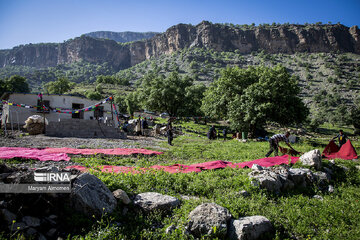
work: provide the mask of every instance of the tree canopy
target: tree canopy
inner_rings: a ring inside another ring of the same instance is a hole
[[[163,112],[167,112],[171,116],[180,116],[200,114],[200,109],[201,101],[205,89],[205,85],[194,85],[193,80],[187,76],[181,76],[175,71],[169,74],[169,76],[165,77],[161,75],[149,74],[144,77],[137,92],[138,98],[142,106],[146,109]]]
[[[56,81],[49,82],[44,85],[44,88],[47,93],[52,94],[63,94],[71,90],[75,83],[70,82],[67,78],[61,77],[63,78],[60,78]]]
[[[11,76],[9,79],[1,80],[0,78],[0,96],[5,92],[10,92],[25,93],[29,93],[30,91],[30,89],[27,81],[26,78],[17,75],[13,75],[15,76]]]
[[[273,68],[270,68],[262,66],[258,67],[250,67],[247,69],[241,69],[237,67],[224,69],[221,73],[221,77],[217,80],[213,82],[206,92],[202,107],[203,111],[209,116],[217,118],[230,119],[232,128],[240,130],[249,131],[253,133],[257,127],[261,127],[268,121],[273,121],[283,125],[289,124],[300,123],[305,120],[308,114],[308,109],[297,95],[301,92],[295,77],[291,77],[287,71],[283,66],[279,65]]]

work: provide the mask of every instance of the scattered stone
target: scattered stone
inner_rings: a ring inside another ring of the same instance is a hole
[[[333,165],[335,165],[335,160],[329,160],[329,163]]]
[[[334,186],[330,185],[328,187],[328,192],[330,193],[334,193],[335,189],[334,190]]]
[[[142,209],[147,212],[155,210],[166,212],[168,212],[177,207],[180,205],[180,200],[174,197],[167,195],[163,195],[159,193],[153,192],[147,192],[145,193],[137,194],[134,200],[134,204],[138,206]]]
[[[313,198],[318,199],[322,201],[324,200],[322,196],[318,195],[314,195]]]
[[[228,236],[230,240],[251,240],[264,239],[265,236],[269,237],[270,235],[273,231],[273,227],[271,223],[266,217],[260,216],[251,216],[249,217],[244,217],[240,218],[237,220],[231,220],[229,226],[229,232]]]
[[[22,219],[22,220],[27,226],[32,227],[39,227],[40,225],[40,219],[35,217],[28,216],[24,216]]]
[[[227,224],[228,220],[232,217],[229,211],[225,208],[218,205],[214,203],[206,203],[196,207],[193,211],[191,211],[188,218],[189,220],[188,227],[188,231],[196,237],[200,237],[206,234],[216,237],[223,238],[226,236],[227,230]],[[214,234],[214,228],[216,228],[216,232]]]
[[[243,190],[239,192],[239,195],[243,197],[249,197],[250,196],[249,192],[245,191],[247,190]]]
[[[16,215],[8,210],[6,209],[0,209],[0,214],[2,219],[9,224],[12,224],[14,220],[15,222],[16,220]]]
[[[333,171],[330,169],[326,167],[323,167],[323,170],[329,175],[330,179],[333,174]]]
[[[289,171],[289,176],[296,186],[305,187],[306,187],[307,183],[307,181],[311,181],[312,179],[312,173],[309,169],[303,168],[291,168]]]
[[[300,160],[304,165],[312,167],[315,167],[315,169],[319,170],[321,169],[322,161],[320,150],[316,149],[308,152],[307,152],[301,156],[300,155]]]
[[[88,173],[82,173],[78,178],[74,180],[73,185],[70,196],[72,205],[76,211],[82,212],[84,214],[88,216],[94,215],[100,217],[105,213],[112,213],[116,207],[117,202],[111,191],[107,188],[105,184],[95,176]]]
[[[254,179],[259,183],[260,187],[266,189],[271,192],[279,193],[282,186],[282,184],[278,175],[275,173],[271,171],[267,170],[263,170],[259,171],[253,171],[249,173],[249,177]]]
[[[26,230],[26,235],[31,236],[35,236],[33,235],[37,234],[37,230],[33,228],[31,228],[31,227]]]
[[[181,199],[186,200],[200,200],[200,198],[195,196],[180,195]]]
[[[122,203],[127,205],[131,203],[131,201],[128,196],[126,192],[121,189],[118,189],[114,191],[113,194],[116,199]]]
[[[13,232],[18,231],[22,231],[26,229],[27,228],[29,227],[24,223],[22,222],[16,222],[9,225],[9,230]]]
[[[57,232],[56,228],[52,228],[46,233],[46,237],[47,236],[51,238],[55,237],[55,236]]]
[[[257,164],[253,164],[251,168],[253,170],[260,170],[258,171],[265,169],[263,167]]]
[[[324,172],[314,172],[313,175],[316,181],[316,182],[319,186],[323,186],[328,184],[330,180],[330,176]]]
[[[169,234],[173,232],[176,228],[176,226],[175,225],[171,225],[165,230],[166,234]]]

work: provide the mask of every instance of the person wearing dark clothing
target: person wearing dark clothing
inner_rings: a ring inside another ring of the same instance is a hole
[[[149,128],[148,127],[148,124],[146,118],[144,118],[141,122],[141,127],[142,135],[145,136],[145,129]]]
[[[209,131],[207,135],[208,135],[208,139],[213,140],[211,139],[216,139],[216,133],[217,135],[215,128],[213,124],[212,126],[209,130]]]
[[[227,130],[225,127],[223,130],[223,136],[224,142],[226,139],[227,134]]]
[[[295,151],[291,146],[289,143],[289,141],[288,137],[290,136],[290,132],[286,132],[285,134],[277,134],[272,136],[269,140],[270,149],[266,155],[266,157],[269,157],[273,151],[275,152],[274,155],[277,156],[278,156],[278,149],[279,143],[280,141],[284,141],[290,148],[291,149]]]
[[[339,130],[339,134],[332,139],[333,140],[335,140],[337,137],[339,146],[341,148],[342,145],[346,143],[347,139],[347,137],[343,132],[343,130]]]
[[[173,144],[172,145],[173,135],[171,121],[167,126],[167,130],[166,132],[168,140],[168,144],[172,146]]]
[[[168,122],[166,129],[166,132],[168,140],[168,144],[172,146],[173,144],[172,145],[173,135],[172,128],[171,119],[169,119]]]

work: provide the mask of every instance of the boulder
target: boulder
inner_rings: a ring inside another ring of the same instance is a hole
[[[6,209],[0,209],[0,216],[6,223],[11,224],[14,222],[12,221],[16,221],[16,215],[8,210]]]
[[[105,213],[109,213],[113,212],[116,207],[117,202],[114,196],[111,191],[107,188],[103,182],[93,175],[88,173],[84,173],[74,180],[73,185],[70,196],[71,204],[75,210],[81,212],[88,216],[96,215],[94,216],[101,217]]]
[[[257,164],[253,164],[251,168],[253,170],[260,170],[258,171],[265,169],[263,167]]]
[[[251,216],[249,217],[244,217],[240,218],[237,220],[231,220],[229,225],[229,229],[228,236],[230,240],[251,240],[264,239],[265,235],[269,237],[272,233],[273,231],[273,227],[271,223],[266,217],[260,216]]]
[[[272,192],[279,193],[281,188],[282,188],[282,184],[279,175],[271,171],[267,170],[263,170],[259,171],[254,171],[250,173],[249,172],[249,177],[255,180],[256,180],[261,188],[267,189],[268,191]]]
[[[118,189],[113,192],[114,197],[119,201],[124,204],[126,204],[126,205],[131,203],[131,201],[128,196],[126,192],[121,189]]]
[[[229,211],[225,208],[218,205],[214,203],[206,203],[196,207],[193,211],[191,211],[188,217],[189,221],[188,226],[188,231],[196,237],[200,237],[206,234],[216,237],[223,238],[226,236],[227,230],[227,223],[232,217]]]
[[[300,155],[300,160],[304,165],[312,167],[315,167],[315,169],[319,170],[321,169],[322,161],[321,154],[319,150],[317,149],[304,153],[301,157]]]
[[[296,186],[305,187],[306,187],[307,183],[307,182],[312,180],[312,174],[311,170],[304,168],[291,168],[289,171],[289,178],[293,181]]]
[[[319,186],[325,186],[325,185],[327,186],[330,181],[330,175],[326,174],[328,173],[322,172],[315,172],[313,173],[314,179],[318,185]]]
[[[40,225],[40,219],[35,217],[28,216],[24,216],[22,219],[22,220],[27,226],[32,227],[39,227]]]
[[[25,223],[21,222],[16,222],[14,223],[9,225],[8,227],[11,232],[22,231],[28,228],[28,227]]]
[[[147,192],[145,193],[137,194],[134,200],[134,204],[142,209],[146,212],[148,212],[156,210],[161,211],[165,213],[170,211],[174,208],[178,207],[180,204],[180,200],[174,197],[167,195],[163,195],[159,193],[153,192]]]

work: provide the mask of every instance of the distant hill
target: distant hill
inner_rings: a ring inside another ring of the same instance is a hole
[[[89,36],[95,38],[101,39],[105,39],[114,40],[114,41],[123,43],[136,41],[149,39],[160,33],[154,32],[132,32],[130,31],[122,32],[102,31],[98,31],[94,32],[87,33],[84,35]]]

